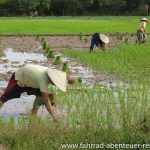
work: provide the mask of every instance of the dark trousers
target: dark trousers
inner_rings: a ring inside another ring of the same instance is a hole
[[[19,81],[15,80],[15,72],[10,79],[10,80],[4,92],[0,97],[0,99],[3,103],[11,99],[16,98],[20,98],[21,94],[22,93],[27,92],[28,95],[31,95],[42,96],[42,94],[39,88],[24,87],[20,87],[17,83]]]

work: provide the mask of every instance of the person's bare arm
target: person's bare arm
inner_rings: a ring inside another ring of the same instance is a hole
[[[141,24],[141,30],[144,34],[146,31],[145,26],[146,28],[146,24],[147,23],[143,22]]]
[[[52,117],[54,121],[58,121],[57,120],[54,113],[51,103],[49,99],[49,95],[46,93],[42,92],[42,95],[44,100],[45,106],[47,110],[50,114]]]

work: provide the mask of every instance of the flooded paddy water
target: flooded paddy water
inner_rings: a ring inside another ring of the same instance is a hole
[[[10,36],[6,37],[0,37],[0,89],[0,93],[2,93],[6,86],[12,73],[16,71],[19,68],[26,64],[32,63],[33,64],[37,64],[47,66],[53,68],[62,69],[62,65],[58,66],[53,64],[54,59],[47,59],[46,55],[43,49],[42,48],[40,41],[37,41],[35,37],[25,37],[21,36],[21,37],[17,36],[13,37]],[[112,76],[101,74],[97,72],[92,71],[91,69],[82,64],[77,63],[76,61],[70,58],[64,57],[60,52],[61,48],[83,49],[88,50],[89,46],[89,42],[85,43],[84,40],[80,41],[78,36],[72,37],[74,38],[66,37],[57,37],[51,36],[53,37],[46,37],[47,40],[49,44],[55,51],[56,56],[60,55],[63,62],[68,62],[70,71],[69,78],[73,79],[80,78],[82,79],[82,83],[84,84],[88,84],[90,88],[91,85],[99,83],[101,87],[107,86],[108,88],[111,86],[115,87],[117,86],[116,81],[118,79]],[[25,117],[30,113],[33,103],[35,96],[27,96],[27,95],[23,93],[21,97],[22,98],[11,100],[4,104],[4,105],[0,110],[0,117],[8,118],[15,117],[13,118]],[[64,106],[64,108],[57,107],[56,110],[57,115],[61,116],[65,116],[67,114],[67,110]],[[38,115],[43,117],[48,115],[48,113],[45,108],[46,107],[41,107],[38,113]],[[113,44],[107,47],[111,47],[115,42],[113,42]],[[88,41],[90,41],[90,37],[88,37]],[[114,94],[117,96],[116,92]],[[110,39],[113,40],[113,38]],[[87,37],[82,37],[85,38]],[[68,40],[70,39],[71,41]],[[124,81],[119,81],[122,82]]]

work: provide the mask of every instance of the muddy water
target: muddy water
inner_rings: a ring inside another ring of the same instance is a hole
[[[4,76],[9,76],[20,67],[26,64],[31,63],[42,65],[46,65],[48,62],[47,58],[43,54],[37,53],[19,52],[15,51],[11,48],[8,48],[4,50],[3,55],[0,59],[1,64],[0,65],[0,74],[2,77],[1,81],[0,82],[0,90],[1,94],[2,92],[6,87],[8,83],[7,81],[3,80],[4,78]],[[2,108],[0,110],[0,117],[8,118],[13,117],[17,119],[17,118],[22,117],[26,117],[29,112],[30,114],[35,97],[36,96],[27,96],[26,94],[22,94],[21,97],[21,98],[11,100],[4,104]],[[60,116],[64,116],[67,112],[68,111],[64,108],[58,108],[54,111]],[[41,107],[39,111],[38,112],[38,116],[47,116],[48,114],[48,113],[45,108],[46,107]],[[84,68],[82,67],[75,68],[74,66],[73,72],[84,72]],[[50,67],[55,68],[54,64]]]
[[[47,60],[47,58],[42,54],[36,53],[18,52],[14,51],[12,48],[8,48],[4,50],[3,55],[0,59],[0,73],[1,77],[0,86],[0,90],[1,94],[2,92],[7,85],[8,82],[3,80],[5,76],[9,76],[20,67],[24,65],[24,64],[33,63],[37,63],[41,65],[43,65]],[[20,117],[25,115],[31,110],[33,102],[35,98],[35,96],[28,96],[22,95],[21,98],[18,99],[14,99],[5,103],[3,107],[0,110],[0,116],[5,118],[9,118],[12,116],[16,118]],[[46,110],[43,114],[43,110],[41,109],[40,108],[39,115],[44,115],[46,114]]]

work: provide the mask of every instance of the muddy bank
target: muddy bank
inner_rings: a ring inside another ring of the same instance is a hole
[[[65,49],[72,49],[89,50],[90,43],[91,39],[91,35],[85,35],[81,37],[78,35],[71,35],[61,36],[55,35],[57,36],[52,35],[54,36],[41,36],[45,38],[48,43],[50,47],[56,50]],[[16,50],[23,51],[38,52],[41,45],[40,41],[36,40],[36,36],[0,36],[0,50],[10,47]],[[109,40],[110,38],[110,43],[106,45],[106,48],[109,49],[116,47],[118,44],[123,43],[135,43],[136,39],[135,35],[133,35],[126,33],[123,34],[117,33],[113,34],[108,34]]]

